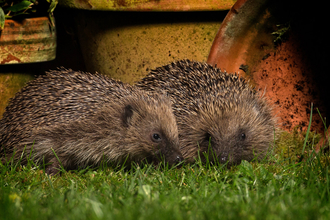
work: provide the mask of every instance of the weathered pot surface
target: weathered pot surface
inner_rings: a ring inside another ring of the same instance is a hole
[[[5,24],[4,28],[0,33],[0,119],[10,98],[14,96],[27,82],[31,80],[39,73],[37,70],[42,68],[46,65],[44,61],[50,61],[55,59],[56,55],[56,30],[53,24],[52,26],[48,17],[36,17],[32,18],[18,19],[14,20],[10,19],[5,20]]]
[[[186,58],[197,60],[206,61],[213,40],[218,28],[227,11],[207,12],[118,12],[81,10],[77,10],[74,19],[76,24],[77,36],[79,40],[87,71],[94,72],[96,71],[101,73],[128,83],[133,83],[139,80],[147,74],[150,70],[160,66],[165,65],[175,60]]]
[[[76,33],[79,40],[87,71],[94,72],[96,71],[114,78],[120,79],[125,82],[132,83],[142,78],[152,69],[161,66],[178,59],[187,58],[206,61],[207,56],[214,37],[218,28],[226,14],[228,9],[235,3],[235,0],[214,0],[208,1],[186,0],[122,0],[118,1],[76,0],[59,0],[59,5],[68,8],[69,13],[75,22]],[[70,8],[79,9],[88,9],[86,10],[69,10]]]
[[[28,63],[48,61],[55,59],[56,55],[56,30],[54,26],[50,24],[48,17],[37,17],[35,18],[28,18],[21,20],[14,20],[8,19],[5,21],[5,25],[4,29],[0,33],[0,64],[7,64]]]
[[[326,100],[330,96],[327,83],[324,79],[328,78],[324,71],[328,62],[325,47],[329,45],[321,28],[325,21],[319,16],[310,16],[310,9],[309,4],[295,1],[247,0],[238,0],[227,15],[219,30],[209,53],[208,62],[230,72],[238,72],[243,76],[249,78],[254,85],[261,90],[265,90],[265,94],[274,105],[276,114],[278,116],[281,128],[290,131],[296,126],[306,130],[309,122],[311,103],[314,103],[312,130],[323,132],[324,126],[315,108],[320,110],[322,117],[329,116],[330,104]]]
[[[93,10],[132,11],[199,11],[222,10],[228,10],[235,2],[235,0],[209,0],[207,1],[193,0],[138,0],[59,0],[59,5],[72,8],[85,9]]]

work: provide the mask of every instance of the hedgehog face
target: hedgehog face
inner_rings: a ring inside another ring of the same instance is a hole
[[[275,123],[272,117],[270,109],[264,104],[264,100],[247,97],[241,97],[243,98],[231,100],[227,98],[226,101],[222,100],[211,102],[201,106],[196,114],[193,114],[186,117],[186,120],[179,123],[180,134],[182,132],[182,151],[185,157],[190,158],[196,158],[198,151],[203,160],[206,160],[205,155],[207,155],[209,161],[217,161],[221,163],[237,164],[244,160],[250,161],[256,157],[261,160],[268,150],[270,145],[273,140],[274,129]]]
[[[171,166],[180,162],[183,161],[183,157],[181,153],[178,148],[179,144],[177,135],[171,137],[171,135],[167,134],[166,130],[163,129],[165,128],[159,128],[152,130],[150,133],[150,139],[148,142],[148,148],[152,147],[152,157],[151,155],[152,162],[156,164],[165,159],[165,163],[166,162]]]
[[[195,129],[191,129],[191,133],[184,138],[194,140],[195,144],[196,142],[194,149],[198,148],[199,154],[202,160],[202,161],[206,161],[224,163],[235,164],[239,163],[242,159],[243,151],[247,149],[249,144],[249,137],[250,135],[248,130],[243,128],[238,124],[236,126],[232,126],[233,122],[229,117],[219,118],[218,115],[209,123],[200,121],[197,123],[202,123],[206,126],[195,127]],[[189,149],[193,149],[190,145]],[[189,144],[193,144],[191,141]],[[189,157],[192,155],[190,153]]]
[[[179,149],[179,143],[177,126],[176,121],[169,103],[162,100],[162,102],[147,103],[147,105],[128,105],[125,109],[124,118],[127,118],[127,128],[126,139],[130,142],[127,146],[136,146],[132,151],[136,152],[135,156],[139,155],[137,160],[147,159],[149,162],[158,163],[164,159],[170,166],[182,161],[183,157]]]
[[[240,123],[240,120],[234,119],[230,117],[226,117],[217,121],[212,125],[208,128],[208,132],[209,140],[209,145],[213,152],[208,152],[208,157],[211,158],[211,161],[216,161],[220,163],[227,163],[230,165],[234,164],[238,164],[244,159],[249,159],[244,156],[250,156],[250,152],[252,143],[251,141],[254,135],[244,123]]]

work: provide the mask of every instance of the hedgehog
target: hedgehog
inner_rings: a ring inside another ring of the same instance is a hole
[[[271,151],[274,138],[274,132],[276,128],[276,117],[272,114],[273,109],[264,96],[265,95],[258,92],[241,77],[235,73],[222,72],[219,68],[210,65],[204,62],[191,61],[186,59],[173,62],[167,65],[157,68],[149,73],[142,79],[136,83],[136,86],[147,91],[164,91],[172,98],[173,104],[173,111],[176,117],[179,131],[179,135],[180,149],[186,162],[191,163],[195,162],[200,159],[204,162],[207,161],[214,163],[226,164],[230,166],[234,164],[238,164],[243,160],[252,161],[253,159],[262,160]]]
[[[145,160],[157,164],[163,160],[170,165],[176,164],[183,160],[179,147],[178,131],[175,117],[172,110],[170,98],[165,94],[143,91],[134,86],[107,77],[98,73],[93,74],[85,72],[74,71],[70,69],[59,68],[48,72],[31,81],[17,93],[6,108],[0,123],[0,141],[2,160],[5,161],[12,157],[16,161],[20,160],[23,165],[27,163],[27,158],[31,153],[31,159],[38,164],[46,163],[46,173],[51,174],[56,174],[61,164],[66,170],[82,168],[89,166],[98,166],[103,162],[111,164],[121,164],[134,162],[139,163]]]

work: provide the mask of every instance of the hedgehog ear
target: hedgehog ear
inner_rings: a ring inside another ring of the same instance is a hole
[[[124,126],[128,127],[130,124],[133,113],[133,107],[130,105],[126,105],[122,114],[122,119]]]

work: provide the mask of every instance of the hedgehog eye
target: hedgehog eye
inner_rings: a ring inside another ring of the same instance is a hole
[[[245,133],[241,133],[240,135],[240,139],[243,140],[247,139],[246,138],[246,137]]]
[[[151,136],[152,141],[157,142],[163,141],[162,140],[161,135],[158,133],[153,133]]]

